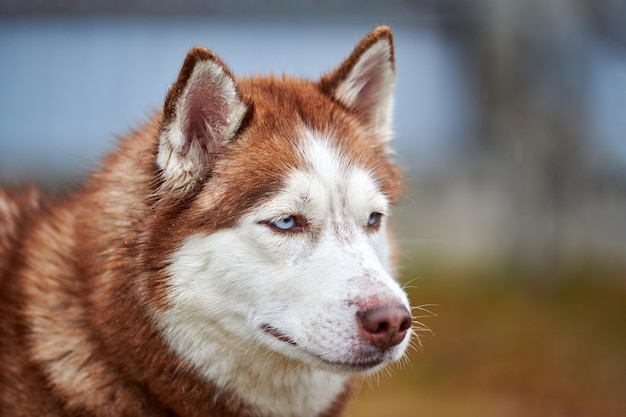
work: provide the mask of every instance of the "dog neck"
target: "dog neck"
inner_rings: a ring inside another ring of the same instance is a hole
[[[178,339],[175,343],[170,339],[170,344],[179,356],[185,357],[195,365],[196,370],[221,391],[234,393],[245,404],[250,405],[258,411],[260,415],[282,417],[328,416],[335,415],[341,410],[349,396],[351,378],[347,375],[328,372],[286,357],[258,344],[246,343],[208,324],[211,328],[211,340],[205,339],[202,347],[193,344],[193,339]],[[184,333],[184,329],[177,329]]]

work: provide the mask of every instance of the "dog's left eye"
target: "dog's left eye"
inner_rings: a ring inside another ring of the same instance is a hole
[[[372,212],[374,213],[371,213],[369,218],[368,221],[368,227],[374,230],[378,229],[378,226],[379,228],[381,222],[382,214],[377,212]]]

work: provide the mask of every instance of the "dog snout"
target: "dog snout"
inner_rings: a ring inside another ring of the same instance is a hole
[[[357,312],[358,322],[362,331],[360,332],[366,340],[373,345],[378,347],[383,351],[399,344],[403,341],[412,323],[412,316],[408,309],[402,304],[382,304],[368,307]]]

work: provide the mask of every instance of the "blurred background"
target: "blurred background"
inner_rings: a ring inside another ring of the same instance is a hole
[[[414,305],[428,305],[420,318],[424,328],[407,365],[365,380],[346,414],[352,416],[624,416],[626,407],[626,3],[616,0],[482,0],[300,1],[131,0],[0,0],[0,183],[13,185],[33,180],[52,190],[78,182],[115,143],[115,135],[123,135],[160,107],[189,47],[202,44],[217,53],[239,75],[282,72],[315,79],[341,62],[362,36],[381,23],[391,26],[395,34],[397,73],[395,124],[397,158],[406,169],[408,187],[394,217],[402,263],[401,276]]]

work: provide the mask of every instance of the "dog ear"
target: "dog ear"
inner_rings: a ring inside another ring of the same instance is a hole
[[[342,104],[357,115],[365,124],[377,134],[382,143],[386,143],[391,139],[392,131],[392,119],[393,95],[395,84],[395,68],[392,31],[387,27],[381,26],[375,29],[360,42],[350,56],[337,68],[321,79],[319,85],[323,92]]]
[[[160,130],[157,163],[163,175],[164,185],[171,189],[187,189],[207,175],[222,148],[236,133],[245,115],[247,109],[230,71],[218,57],[204,48],[196,47],[188,53],[178,77],[168,93],[165,101],[163,119]]]

